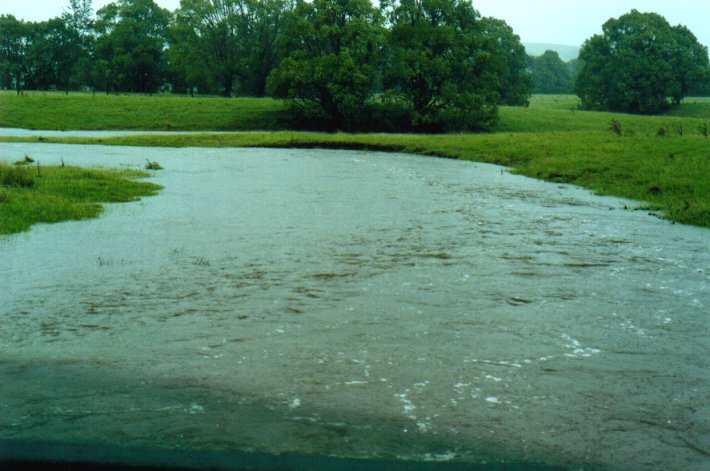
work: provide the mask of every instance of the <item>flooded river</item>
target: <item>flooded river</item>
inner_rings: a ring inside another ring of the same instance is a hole
[[[166,187],[159,195],[134,203],[108,206],[101,219],[36,226],[26,233],[0,237],[0,439],[6,443],[40,442],[202,452],[289,453],[371,459],[438,460],[459,463],[527,462],[578,468],[702,470],[710,465],[710,230],[674,224],[623,207],[630,202],[594,196],[583,190],[514,176],[496,166],[403,155],[317,150],[206,149],[154,149],[0,143],[0,158],[13,162],[27,154],[42,162],[141,168],[148,158],[166,167],[152,179]]]

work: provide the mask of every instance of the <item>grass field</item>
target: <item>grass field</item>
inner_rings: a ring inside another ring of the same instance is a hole
[[[116,129],[139,130],[233,131],[278,130],[286,106],[282,101],[265,98],[233,98],[168,95],[145,96],[141,95],[113,95],[82,93],[26,92],[19,96],[13,92],[0,92],[0,127],[10,127],[47,130],[112,130]],[[673,130],[679,123],[693,131],[697,119],[710,119],[710,98],[689,98],[680,106],[659,117],[642,117],[609,113],[594,113],[578,111],[579,99],[571,95],[536,95],[531,98],[531,106],[527,108],[500,107],[500,122],[496,132],[598,131],[612,119],[624,119],[629,123],[628,132],[656,133],[661,126]]]
[[[667,115],[654,117],[579,111],[576,96],[534,96],[529,108],[501,107],[499,131],[489,134],[418,135],[414,134],[334,134],[279,131],[218,134],[133,136],[97,139],[41,138],[46,142],[177,147],[188,146],[228,147],[235,146],[363,148],[433,155],[494,163],[511,167],[513,171],[532,177],[582,186],[601,194],[631,198],[675,221],[710,227],[710,140],[700,133],[699,127],[706,123],[710,125],[710,99],[690,99]],[[235,108],[230,111],[234,123],[261,108],[264,123],[270,120],[263,116],[279,112],[281,104],[272,100],[172,97],[103,97],[87,95],[80,100],[134,100],[136,109],[152,110],[160,108],[173,120],[171,113],[192,117],[196,130],[210,127],[200,114],[201,107],[219,109]],[[129,116],[116,114],[114,128],[125,128]],[[0,113],[8,102],[24,97],[11,98],[0,93]],[[621,136],[609,130],[612,119],[620,122]],[[50,93],[51,97],[43,106],[60,106],[61,100]],[[28,119],[40,112],[38,108],[24,111]],[[0,138],[7,141],[26,141],[38,138]],[[192,99],[202,103],[193,110],[187,105]],[[42,104],[41,94],[27,94],[34,100]],[[132,125],[145,121],[143,117],[131,120]],[[211,129],[223,129],[224,121]],[[215,120],[218,114],[213,112],[207,114]],[[235,129],[252,130],[247,126]]]
[[[147,174],[130,170],[121,171],[86,169],[74,167],[23,165],[0,164],[0,235],[28,230],[34,224],[42,222],[48,223],[97,217],[102,211],[101,203],[134,201],[140,197],[155,194],[161,187],[152,183],[135,180]]]
[[[264,130],[275,129],[281,112],[284,108],[283,102],[271,99],[200,97],[173,95],[144,96],[140,95],[110,95],[85,93],[27,92],[19,96],[14,92],[0,92],[0,127],[51,130],[102,130],[121,129],[144,130]]]

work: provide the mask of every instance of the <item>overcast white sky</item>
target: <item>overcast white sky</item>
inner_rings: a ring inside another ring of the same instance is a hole
[[[609,18],[619,16],[635,8],[641,11],[651,11],[659,13],[666,17],[672,25],[683,24],[689,27],[704,45],[710,45],[710,1],[692,0],[589,0],[582,1],[571,0],[473,0],[474,7],[484,16],[493,16],[505,20],[521,38],[523,42],[539,42],[578,46],[591,35],[601,32],[601,25]],[[12,14],[25,20],[38,21],[61,15],[63,8],[69,4],[68,0],[0,0],[0,14]],[[155,0],[163,7],[173,10],[179,7],[179,0]],[[93,4],[96,10],[111,0],[94,0]]]

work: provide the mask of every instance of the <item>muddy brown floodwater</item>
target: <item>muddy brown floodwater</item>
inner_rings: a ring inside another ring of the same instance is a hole
[[[527,462],[583,468],[700,470],[710,468],[710,230],[671,223],[624,207],[629,201],[598,197],[580,189],[528,179],[488,165],[404,155],[322,150],[162,149],[0,143],[0,158],[11,162],[28,154],[43,163],[140,167],[150,158],[166,168],[152,178],[166,187],[159,195],[134,203],[109,206],[101,219],[35,226],[27,233],[0,237],[0,440],[217,452],[291,453],[372,459],[438,460],[456,463]]]

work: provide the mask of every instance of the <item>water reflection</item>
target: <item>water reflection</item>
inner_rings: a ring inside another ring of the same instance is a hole
[[[308,453],[369,458],[533,461],[558,465],[703,469],[708,465],[710,414],[709,340],[710,230],[674,225],[624,208],[624,201],[591,196],[585,191],[514,176],[492,166],[400,155],[308,150],[158,149],[2,144],[0,156],[13,161],[27,153],[46,164],[63,159],[69,164],[141,167],[148,157],[167,168],[154,177],[166,190],[138,203],[111,206],[100,220],[37,226],[25,234],[0,238],[0,439],[31,439],[189,449]]]

